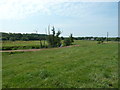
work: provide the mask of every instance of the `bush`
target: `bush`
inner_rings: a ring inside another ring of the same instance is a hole
[[[98,40],[97,44],[101,44],[100,40],[99,42]]]
[[[68,46],[71,45],[71,40],[69,38],[65,38],[67,39],[64,39],[63,44],[64,46]]]
[[[6,46],[2,47],[2,50],[11,50],[24,49],[39,49],[41,47],[39,45],[35,45],[33,46]]]
[[[9,41],[10,40],[11,41],[15,41],[15,37],[10,37]]]
[[[97,42],[99,43],[97,44],[101,44],[105,41],[102,40]]]

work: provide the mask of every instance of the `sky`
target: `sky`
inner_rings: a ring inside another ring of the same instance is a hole
[[[69,36],[71,32],[75,37],[90,36],[106,36],[108,31],[110,37],[118,36],[118,0],[106,0],[106,2],[104,2],[101,0],[73,0],[75,1],[71,0],[0,0],[0,32],[22,33],[34,33],[37,31],[38,33],[45,34],[49,24],[51,28],[54,26],[56,31],[60,30],[62,32],[61,36]]]

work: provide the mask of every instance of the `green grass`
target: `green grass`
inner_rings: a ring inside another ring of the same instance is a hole
[[[23,49],[36,49],[40,48],[40,41],[4,41],[2,42],[0,42],[1,43],[2,43],[2,47],[0,47],[0,49],[5,50],[10,50]],[[44,41],[42,41],[43,46],[44,45]],[[45,41],[46,46],[47,46],[47,42]]]
[[[77,47],[63,48],[44,50],[43,51],[25,52],[5,53],[3,53],[3,59],[2,63],[3,67],[3,71],[2,75],[3,79],[2,83],[3,88],[117,88],[118,86],[118,48],[118,44],[114,42],[110,42],[105,44],[97,44],[97,42],[93,41],[75,41],[75,44],[79,44],[81,46]]]
[[[31,46],[34,45],[32,46],[36,45],[40,45],[40,41],[3,41],[2,44],[2,46]],[[44,42],[43,40],[42,43]]]

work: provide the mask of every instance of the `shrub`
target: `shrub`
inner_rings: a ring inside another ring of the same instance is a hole
[[[39,45],[35,45],[33,46],[6,46],[2,47],[2,50],[11,50],[24,49],[39,49],[41,47]]]
[[[64,46],[68,46],[71,45],[71,40],[69,38],[65,38],[67,39],[64,39],[63,44]]]
[[[101,44],[105,41],[102,40],[97,42],[99,43],[97,44]]]

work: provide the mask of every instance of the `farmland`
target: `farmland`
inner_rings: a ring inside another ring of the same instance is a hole
[[[2,44],[4,46],[28,46],[35,45],[39,45],[40,42],[38,41],[3,41]]]
[[[9,50],[22,49],[29,49],[40,48],[40,41],[5,41],[1,42],[2,44],[2,49],[5,50]],[[44,41],[42,41],[43,45],[44,43]],[[47,44],[47,42],[45,42],[46,46]]]
[[[97,44],[97,42],[95,41],[81,41],[79,40],[74,42],[74,44],[79,45],[81,45],[79,47],[61,48],[55,49],[51,49],[39,51],[29,52],[12,52],[2,53],[2,68],[3,70],[2,75],[3,79],[2,84],[3,88],[117,88],[118,86],[118,46],[117,42],[110,42],[101,44]],[[11,45],[37,45],[40,43],[37,41],[31,41],[33,42],[26,41],[24,44],[18,41],[13,44],[10,42],[6,42],[7,44],[3,43],[3,46]]]

